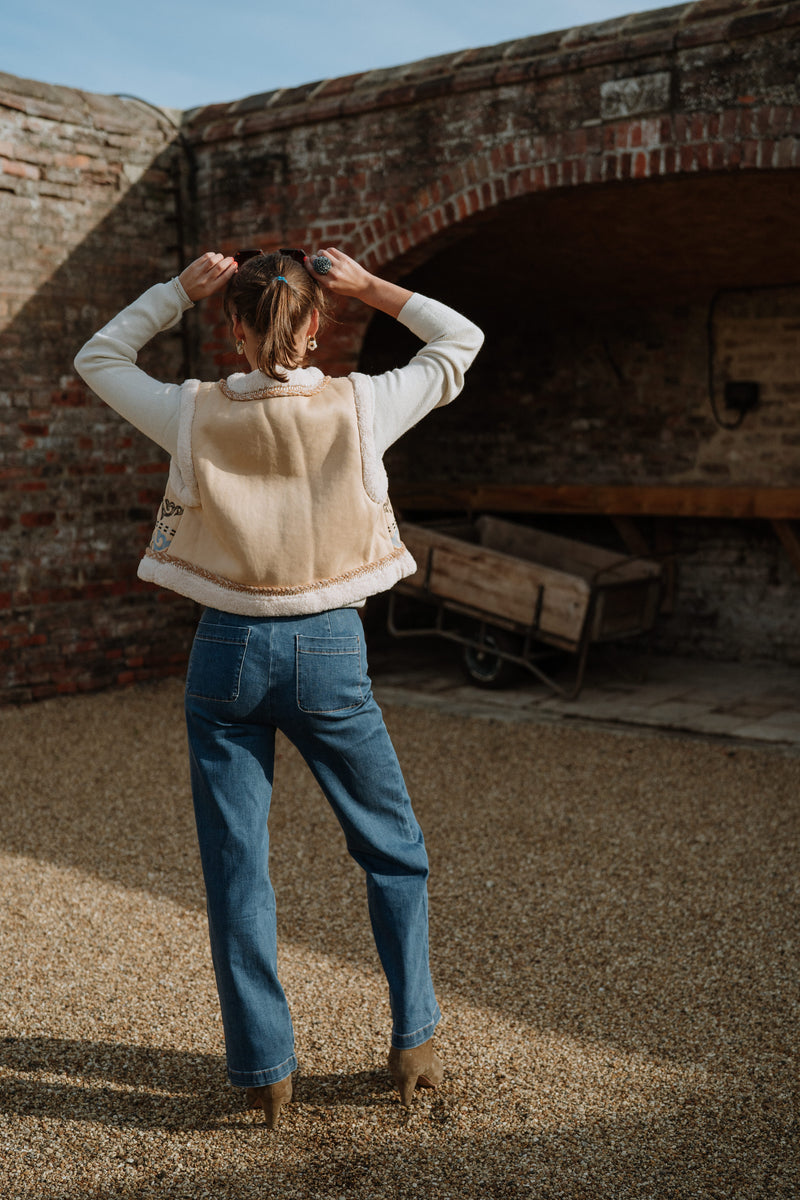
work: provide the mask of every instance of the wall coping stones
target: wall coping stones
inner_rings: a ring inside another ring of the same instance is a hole
[[[576,72],[595,66],[672,53],[676,50],[741,39],[800,23],[800,4],[785,0],[698,0],[610,19],[601,22],[525,37],[487,47],[469,48],[391,67],[374,69],[251,95],[233,101],[180,110],[152,105],[144,98],[98,94],[0,73],[0,105],[43,119],[68,120],[109,133],[139,133],[149,126],[163,127],[163,121],[197,141],[210,142],[272,129],[331,120],[384,107],[397,107],[450,94]]]
[[[376,69],[288,88],[281,88],[228,103],[191,108],[183,114],[184,129],[192,139],[207,142],[278,128],[308,124],[384,107],[394,107],[457,92],[580,71],[589,67],[673,52],[680,49],[746,38],[800,21],[800,5],[779,0],[696,0],[688,3],[613,18],[598,23],[517,39],[493,46],[462,50],[392,67]]]
[[[0,71],[0,106],[25,113],[29,116],[92,127],[106,133],[140,133],[147,129],[163,129],[164,120],[178,129],[183,115],[181,111],[152,105],[143,98],[125,97],[96,93],[22,78]]]

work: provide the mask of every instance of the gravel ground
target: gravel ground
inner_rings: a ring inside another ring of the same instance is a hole
[[[436,1038],[449,1072],[437,1092],[420,1092],[408,1113],[399,1105],[385,1069],[390,1013],[368,929],[360,873],[347,857],[328,809],[292,747],[282,741],[271,825],[285,987],[293,1010],[301,1063],[293,1103],[270,1134],[226,1082],[189,799],[179,681],[0,711],[2,802],[0,810],[0,876],[4,910],[0,984],[0,1191],[5,1198],[186,1198],[493,1197],[797,1197],[800,1193],[797,1135],[797,841],[800,759],[774,749],[461,718],[397,707],[386,712],[431,853],[432,964],[445,1019]]]

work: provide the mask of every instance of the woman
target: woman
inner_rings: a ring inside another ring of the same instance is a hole
[[[97,333],[76,356],[76,369],[99,396],[172,455],[168,486],[139,575],[204,604],[188,667],[186,705],[193,797],[207,897],[210,938],[225,1035],[229,1080],[246,1091],[250,1107],[261,1107],[271,1129],[292,1093],[291,1075],[297,1065],[291,1020],[276,968],[275,902],[267,866],[268,828],[276,728],[298,746],[342,825],[349,852],[366,872],[368,906],[375,942],[388,982],[392,1015],[389,1067],[405,1105],[417,1086],[437,1086],[444,1072],[432,1041],[440,1017],[428,962],[427,861],[425,847],[382,716],[371,694],[358,606],[416,569],[392,518],[382,457],[388,447],[430,410],[455,398],[483,338],[478,328],[450,309],[373,275],[336,248],[310,260],[298,252],[259,253],[240,265],[235,258],[207,252],[168,284],[157,284]],[[398,319],[425,343],[406,366],[374,378],[359,374],[332,380],[306,364],[325,310],[326,292],[355,298]],[[135,366],[137,353],[152,336],[176,323],[187,308],[223,289],[236,346],[252,370],[215,383],[159,384]]]

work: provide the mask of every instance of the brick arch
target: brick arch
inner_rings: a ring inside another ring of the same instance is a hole
[[[364,224],[359,235],[358,253],[370,270],[402,258],[445,232],[513,200],[549,190],[583,185],[753,170],[782,170],[800,167],[800,106],[754,106],[746,96],[739,105],[719,111],[671,114],[639,117],[578,129],[509,140],[445,170],[406,199]]]

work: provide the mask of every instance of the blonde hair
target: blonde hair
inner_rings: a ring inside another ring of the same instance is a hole
[[[326,315],[327,303],[324,291],[300,263],[275,251],[249,259],[240,267],[227,286],[224,299],[225,312],[231,322],[237,317],[254,330],[258,340],[256,366],[267,375],[282,381],[286,380],[285,371],[307,364],[307,355],[305,351],[298,354],[296,339],[299,332],[309,321],[315,308],[321,319]]]

